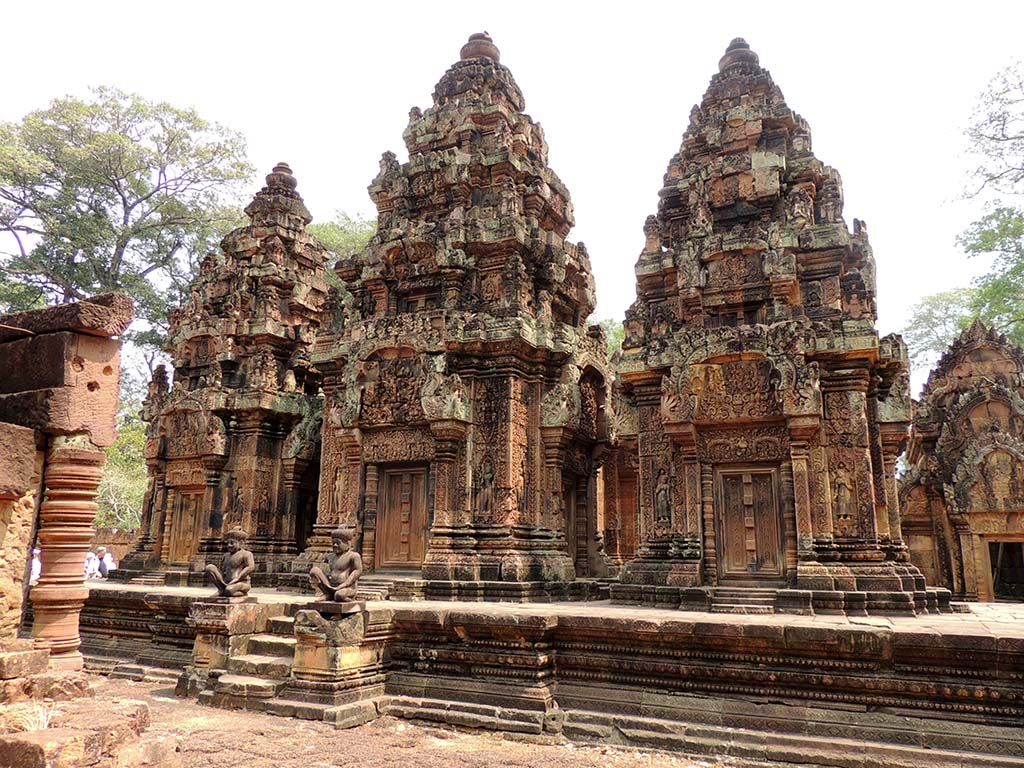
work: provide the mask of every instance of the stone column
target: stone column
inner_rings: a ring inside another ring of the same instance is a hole
[[[41,507],[39,536],[42,552],[42,577],[31,593],[34,610],[33,637],[35,647],[49,649],[52,668],[64,670],[80,670],[83,666],[78,630],[80,612],[89,591],[84,582],[84,558],[95,532],[92,526],[97,510],[95,499],[105,457],[83,434],[53,438],[44,477],[45,497]]]

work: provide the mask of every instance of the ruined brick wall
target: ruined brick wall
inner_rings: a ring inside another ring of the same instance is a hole
[[[26,570],[32,535],[34,516],[41,476],[43,453],[36,450],[33,430],[0,422],[0,646],[17,636],[23,607]]]

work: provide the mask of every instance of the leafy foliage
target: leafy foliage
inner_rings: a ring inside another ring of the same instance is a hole
[[[597,322],[604,331],[606,336],[608,353],[610,357],[621,349],[624,339],[625,330],[622,321],[611,318],[607,318]]]
[[[354,217],[343,211],[337,211],[333,220],[325,222],[311,224],[308,228],[309,232],[315,236],[332,252],[340,258],[351,256],[363,249],[376,231],[376,222],[367,220],[358,214]]]
[[[1020,345],[1024,343],[1024,208],[996,199],[991,202],[985,215],[970,225],[956,241],[970,257],[987,257],[992,259],[990,270],[976,280],[971,288],[952,290],[926,297],[913,308],[910,322],[903,332],[915,364],[933,364],[960,331],[977,316]],[[1024,196],[1024,65],[1018,63],[1007,68],[993,79],[980,99],[967,132],[972,154],[979,160],[966,195],[973,197],[985,192],[1016,197]]]
[[[912,308],[910,321],[901,332],[908,346],[911,361],[914,366],[929,368],[935,364],[952,341],[964,329],[969,326],[975,315],[976,289],[968,287],[949,290],[927,296]]]
[[[118,436],[113,445],[106,449],[106,462],[97,497],[98,511],[95,524],[100,527],[114,527],[130,531],[140,526],[142,505],[147,484],[147,472],[143,452],[146,440],[145,427],[137,410],[132,410],[135,405],[122,399],[118,422]]]
[[[183,110],[111,88],[97,88],[88,102],[71,96],[53,101],[47,109],[30,113],[19,123],[0,123],[0,267],[8,276],[0,288],[0,310],[19,310],[41,300],[64,302],[115,289],[127,293],[136,301],[136,316],[148,321],[150,331],[136,339],[143,343],[158,343],[170,305],[178,301],[193,274],[194,262],[211,250],[236,219],[238,183],[252,176],[241,135],[201,119],[193,110]]]

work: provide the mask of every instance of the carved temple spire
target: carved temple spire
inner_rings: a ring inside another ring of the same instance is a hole
[[[151,472],[142,535],[126,565],[137,568],[218,558],[222,526],[242,525],[255,533],[258,558],[290,557],[295,551],[296,478],[301,462],[279,462],[265,458],[280,447],[301,424],[300,434],[290,438],[293,459],[309,447],[313,429],[307,421],[319,419],[318,378],[308,357],[328,289],[323,276],[328,251],[305,228],[312,219],[297,190],[297,181],[287,163],[278,163],[244,211],[251,221],[223,238],[220,253],[206,256],[182,306],[172,312],[167,347],[174,366],[173,386],[169,389],[162,369],[151,384],[145,407],[148,437],[145,454]],[[197,483],[209,489],[201,495],[194,492]],[[177,531],[173,543],[163,531]]]
[[[496,63],[500,61],[500,53],[489,34],[485,31],[480,33],[475,33],[470,36],[468,41],[462,48],[460,52],[460,58],[464,60],[480,58],[486,58]]]
[[[736,38],[728,47],[699,105],[693,108],[679,151],[669,162],[655,223],[644,225],[646,244],[636,268],[641,294],[630,313],[630,327],[643,333],[672,326],[750,325],[804,317],[814,320],[855,321],[871,326],[875,319],[875,266],[864,223],[855,220],[852,234],[843,220],[842,182],[838,173],[813,156],[809,124],[786,104],[783,94],[743,38]],[[664,304],[666,291],[676,300]]]
[[[325,413],[317,536],[339,522],[362,526],[364,558],[376,566],[421,567],[424,578],[445,580],[558,581],[589,571],[594,532],[567,531],[562,493],[567,482],[577,488],[577,504],[585,507],[596,447],[608,440],[605,405],[612,376],[603,339],[585,326],[595,302],[593,277],[585,247],[567,240],[574,222],[569,192],[547,162],[548,150],[541,127],[525,113],[523,95],[488,34],[474,34],[436,85],[429,108],[412,107],[403,136],[409,161],[385,151],[369,193],[377,208],[377,231],[362,252],[338,262],[335,272],[348,290],[315,344],[313,363],[324,373]],[[416,490],[415,517],[407,517],[408,546],[396,534],[393,482],[425,489],[415,472],[395,476],[386,462],[430,464],[432,503]],[[532,531],[528,536],[509,537],[513,528]],[[500,556],[493,544],[496,535],[504,542]]]
[[[292,216],[301,220],[303,226],[308,225],[313,219],[297,191],[297,181],[287,163],[281,162],[274,167],[271,173],[266,176],[266,186],[258,192],[251,203],[245,208],[245,212],[255,226],[272,226],[284,223],[280,216]],[[297,228],[294,223],[289,222],[290,228]]]

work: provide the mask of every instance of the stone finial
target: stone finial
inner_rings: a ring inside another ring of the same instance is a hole
[[[295,190],[297,186],[297,181],[293,175],[290,166],[286,163],[280,161],[273,169],[271,173],[266,176],[266,185],[271,188],[278,187],[283,187],[290,190]]]
[[[459,57],[463,60],[479,58],[488,58],[497,63],[500,61],[500,53],[487,32],[471,34],[468,41],[461,49]]]
[[[739,37],[732,40],[728,47],[724,56],[720,59],[719,66],[720,72],[724,72],[735,65],[740,64],[749,64],[753,66],[759,66],[759,57],[750,48],[746,41]]]

